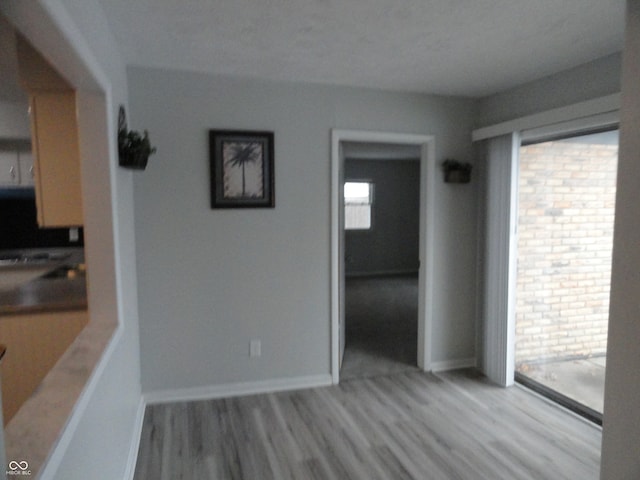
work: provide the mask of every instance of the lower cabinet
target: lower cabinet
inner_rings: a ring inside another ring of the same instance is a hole
[[[5,425],[10,421],[24,403],[31,395],[88,322],[88,312],[84,310],[76,310],[0,316],[0,340],[7,348],[6,354],[0,366],[1,374],[2,407]]]

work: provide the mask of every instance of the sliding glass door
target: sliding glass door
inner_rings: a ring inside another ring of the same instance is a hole
[[[597,422],[601,422],[603,404],[613,229],[615,210],[615,192],[618,150],[618,130],[611,130],[522,144],[519,154],[517,225],[517,268],[515,314],[515,362],[516,380],[524,383]]]

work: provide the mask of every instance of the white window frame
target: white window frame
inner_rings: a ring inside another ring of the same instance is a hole
[[[370,232],[373,228],[373,210],[375,186],[373,182],[369,180],[356,180],[350,179],[345,181],[344,188],[344,199],[345,219],[345,223],[344,227],[345,231],[354,232]],[[369,211],[368,212],[369,222],[368,226],[362,226],[350,225],[348,224],[350,215],[346,214],[349,207],[356,207],[359,206],[367,206]],[[368,196],[367,200],[361,202],[357,201],[349,201],[346,193],[347,185],[347,184],[364,184],[368,185]]]

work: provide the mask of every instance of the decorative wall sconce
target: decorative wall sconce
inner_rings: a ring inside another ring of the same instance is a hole
[[[458,183],[460,184],[469,183],[471,179],[471,175],[472,165],[469,163],[465,163],[459,162],[453,159],[447,159],[441,164],[444,172],[444,179],[445,183]]]
[[[126,168],[142,170],[145,169],[150,155],[156,152],[156,148],[151,146],[148,133],[145,129],[142,135],[138,131],[128,130],[124,106],[121,105],[119,109],[118,122],[118,145],[119,165]]]

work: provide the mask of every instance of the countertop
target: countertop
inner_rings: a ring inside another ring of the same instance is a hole
[[[63,251],[70,254],[63,259],[38,262],[34,264],[0,265],[0,276],[4,274],[8,276],[15,273],[28,274],[30,269],[46,275],[37,277],[8,289],[0,289],[0,316],[9,315],[37,313],[51,311],[78,310],[87,308],[86,279],[84,272],[75,270],[68,276],[55,276],[47,278],[46,274],[56,271],[62,267],[82,264],[84,260],[82,249],[40,249],[39,252],[48,251],[58,252]]]

